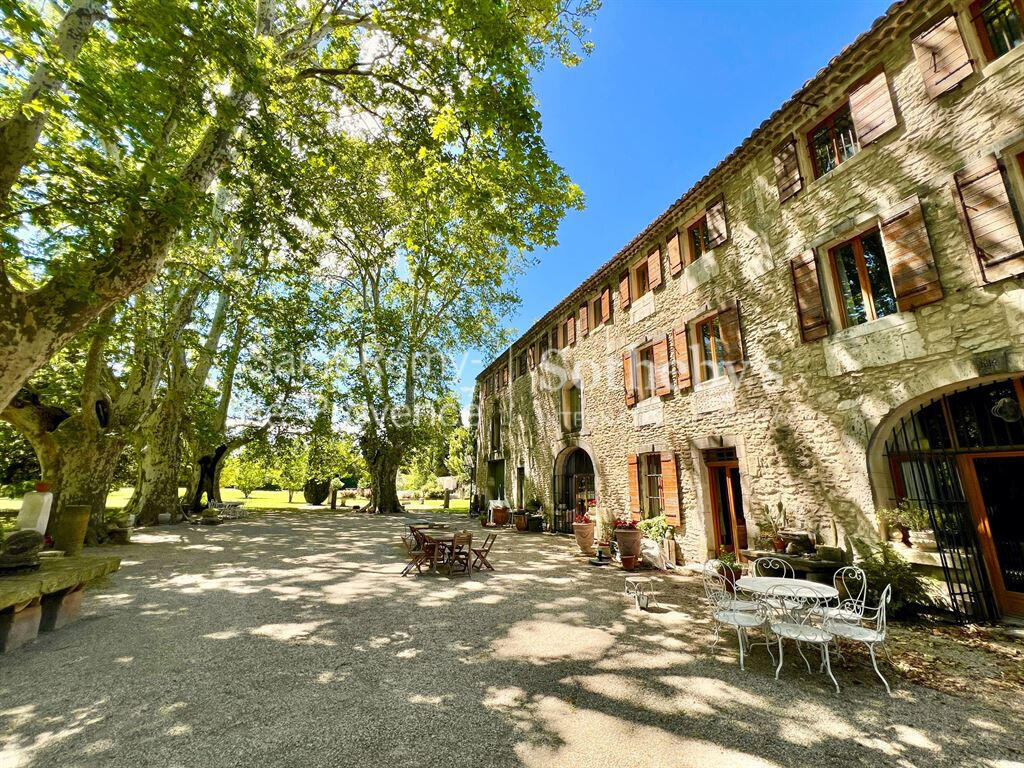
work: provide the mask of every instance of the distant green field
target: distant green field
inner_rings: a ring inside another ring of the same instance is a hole
[[[288,491],[254,491],[247,500],[239,490],[225,487],[222,491],[222,498],[226,501],[241,501],[249,509],[269,509],[301,512],[310,509],[306,504],[301,492],[293,493],[293,501],[288,503]],[[125,507],[131,496],[133,488],[124,487],[111,492],[107,501],[107,511],[116,511]],[[441,512],[443,502],[439,500],[427,500],[421,503],[417,500],[405,502],[406,507],[414,512],[419,510]],[[0,498],[0,515],[8,516],[20,508],[21,500],[13,498]],[[449,513],[468,513],[469,503],[468,499],[452,499]],[[366,505],[366,499],[357,498],[344,500],[346,506],[350,507]],[[182,494],[185,489],[179,489]]]

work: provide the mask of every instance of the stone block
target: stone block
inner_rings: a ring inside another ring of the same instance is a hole
[[[18,648],[36,639],[39,630],[42,612],[38,599],[33,601],[28,605],[20,608],[16,606],[4,610],[0,615],[0,652],[5,653]]]
[[[42,609],[42,614],[38,630],[46,632],[58,629],[74,621],[78,618],[83,600],[84,590],[80,587],[65,591],[44,595],[41,605]]]

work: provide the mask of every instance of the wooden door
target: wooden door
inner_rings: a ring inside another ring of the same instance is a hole
[[[733,552],[741,560],[740,550],[748,548],[741,484],[737,460],[707,461],[711,494],[716,556],[724,552]]]

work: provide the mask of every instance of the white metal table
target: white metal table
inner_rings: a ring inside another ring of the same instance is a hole
[[[774,587],[787,587],[793,589],[795,593],[794,597],[798,599],[801,592],[813,594],[816,598],[824,600],[838,599],[839,593],[835,587],[829,585],[802,579],[779,577],[753,576],[742,576],[735,583],[736,588],[752,594],[765,594]]]

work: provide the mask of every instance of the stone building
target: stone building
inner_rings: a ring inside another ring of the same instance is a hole
[[[666,514],[684,558],[694,562],[753,543],[763,508],[783,503],[789,527],[814,531],[828,544],[834,535],[878,539],[877,509],[908,499],[928,511],[938,545],[933,564],[946,576],[952,609],[965,619],[1024,611],[1024,225],[1024,6],[1020,0],[898,2],[753,132],[744,142],[481,372],[474,402],[478,424],[477,487],[486,498],[504,497],[517,506],[539,499],[554,527],[568,530],[573,509],[592,505],[602,516]]]

